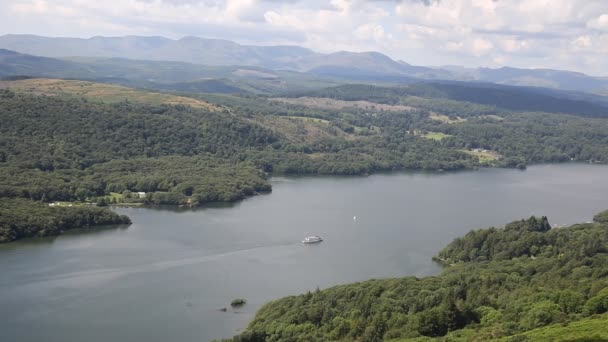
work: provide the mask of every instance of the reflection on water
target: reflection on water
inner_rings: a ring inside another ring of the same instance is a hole
[[[124,230],[128,229],[129,225],[120,224],[122,225],[114,225],[96,226],[92,228],[73,229],[64,232],[61,236],[64,240],[74,239],[79,240],[85,235],[100,236],[107,234],[112,234],[117,230]],[[11,249],[17,249],[25,247],[33,247],[53,244],[59,236],[50,236],[48,237],[38,237],[22,239],[16,242],[5,244],[0,244],[0,252],[4,249],[8,250]]]
[[[162,205],[148,206],[144,208],[154,211],[165,211],[174,213],[178,213],[204,211],[210,209],[231,209],[240,206],[242,203],[242,201],[238,202],[230,203],[222,203],[224,202],[216,203],[209,203],[198,207],[178,206]],[[263,196],[262,194],[257,196]]]
[[[185,207],[119,208],[114,209],[133,218],[133,225],[74,232],[58,237],[28,240],[0,246],[0,330],[4,341],[56,341],[77,340],[100,341],[203,341],[230,336],[246,326],[261,305],[274,298],[330,286],[373,278],[437,274],[440,270],[430,258],[448,242],[471,229],[503,224],[511,220],[532,215],[548,215],[552,224],[566,224],[589,220],[593,214],[608,207],[608,166],[568,164],[532,167],[526,171],[486,169],[475,172],[382,174],[366,177],[307,177],[273,179],[273,193],[254,197],[235,204],[216,204],[194,209]],[[300,240],[309,235],[321,235],[325,241],[315,245],[303,245]],[[245,298],[248,305],[233,311],[229,304],[233,298]]]

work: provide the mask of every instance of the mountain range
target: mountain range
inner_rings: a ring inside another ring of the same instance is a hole
[[[118,84],[132,87],[200,93],[233,93],[240,92],[263,93],[277,93],[321,88],[343,83],[328,77],[286,70],[274,70],[250,66],[211,66],[181,62],[138,60],[108,57],[72,57],[62,59],[29,55],[0,48],[0,78],[33,77],[76,79]]]
[[[0,37],[0,48],[21,53],[8,58],[6,50],[0,60],[0,75],[19,73],[27,74],[27,68],[17,60],[27,57],[31,63],[36,56],[52,58],[43,62],[48,68],[44,70],[45,76],[61,71],[60,77],[66,77],[66,69],[74,77],[83,77],[87,73],[89,78],[116,77],[125,73],[125,68],[131,70],[153,67],[165,72],[162,81],[180,82],[195,81],[223,78],[232,79],[234,71],[248,67],[243,75],[261,77],[266,74],[268,84],[271,79],[279,83],[281,77],[278,73],[290,71],[299,78],[309,81],[332,82],[336,80],[366,81],[386,83],[408,83],[418,80],[442,80],[487,82],[509,85],[539,87],[595,93],[604,95],[608,93],[608,78],[596,77],[577,72],[548,69],[524,69],[505,67],[496,69],[484,68],[467,68],[454,66],[436,67],[414,66],[402,61],[397,61],[379,52],[353,52],[343,51],[325,54],[297,46],[263,46],[243,45],[227,40],[186,37],[177,40],[161,37],[126,36],[122,37],[62,38],[8,34]],[[106,74],[110,65],[114,74]],[[12,65],[6,65],[7,60],[12,61]],[[162,65],[150,63],[163,61]],[[172,75],[181,73],[182,78]],[[154,82],[160,79],[152,77]]]

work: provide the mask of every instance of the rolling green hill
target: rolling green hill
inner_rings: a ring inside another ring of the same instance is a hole
[[[56,79],[35,78],[11,81],[0,81],[0,89],[8,88],[16,92],[35,95],[58,96],[70,96],[111,103],[130,101],[142,104],[155,105],[184,105],[211,111],[219,111],[223,110],[221,107],[213,105],[202,100],[163,93],[141,90],[115,85],[85,81]]]

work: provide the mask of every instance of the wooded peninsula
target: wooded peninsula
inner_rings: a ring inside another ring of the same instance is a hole
[[[532,217],[507,224],[503,227],[474,230],[452,242],[436,255],[435,260],[445,266],[443,273],[434,277],[372,280],[354,284],[338,286],[273,301],[260,309],[246,331],[230,340],[234,342],[289,341],[538,341],[604,341],[608,339],[608,282],[608,210],[595,216],[595,222],[552,229],[547,218]]]

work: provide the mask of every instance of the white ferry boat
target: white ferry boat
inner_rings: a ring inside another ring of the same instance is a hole
[[[302,240],[302,243],[307,244],[314,243],[318,243],[324,240],[320,237],[318,236],[310,236],[303,239],[305,240]]]

